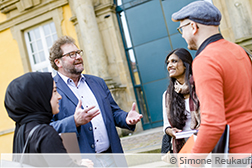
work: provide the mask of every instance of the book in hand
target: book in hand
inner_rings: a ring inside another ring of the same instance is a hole
[[[193,134],[198,132],[198,130],[189,130],[187,131],[183,131],[175,133],[176,139],[188,138],[189,137]]]

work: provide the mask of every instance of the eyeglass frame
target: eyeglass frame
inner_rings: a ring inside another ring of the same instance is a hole
[[[177,30],[180,34],[183,34],[182,29],[182,28],[191,24],[191,22],[188,22],[188,23],[178,27]]]
[[[78,51],[72,51],[61,56],[61,58],[65,56],[69,56],[71,58],[76,58],[77,57],[77,53],[78,54],[82,56],[83,50],[76,50]],[[72,56],[69,54],[73,53],[74,52],[74,57],[72,54]],[[79,52],[80,53],[78,53],[78,52]]]

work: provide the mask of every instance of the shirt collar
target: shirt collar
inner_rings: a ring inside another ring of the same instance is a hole
[[[204,41],[201,45],[197,51],[195,56],[199,55],[201,52],[202,51],[204,50],[206,46],[213,42],[217,41],[224,38],[222,36],[219,32],[218,34],[213,35]]]
[[[68,77],[64,75],[59,72],[58,71],[59,76],[63,79],[64,82],[68,84],[70,80],[73,80]],[[85,82],[86,79],[85,78],[84,74],[81,74],[81,76],[79,82]]]

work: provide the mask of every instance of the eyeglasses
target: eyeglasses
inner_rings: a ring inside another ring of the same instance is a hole
[[[184,33],[183,32],[182,28],[186,26],[190,25],[191,22],[188,23],[177,28],[177,29],[180,34]]]
[[[82,56],[83,52],[83,50],[78,50],[76,51],[72,51],[63,55],[62,56],[62,57],[67,56],[69,56],[71,58],[76,58],[78,53],[80,55]]]

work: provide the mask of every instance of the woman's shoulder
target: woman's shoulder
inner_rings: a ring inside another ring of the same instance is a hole
[[[167,93],[169,95],[168,91],[166,89],[163,93],[163,95],[164,97]]]
[[[162,95],[163,100],[168,100],[169,98],[169,92],[166,90],[165,90]]]
[[[40,126],[40,130],[38,130],[37,136],[36,140],[37,139],[40,144],[40,148],[45,147],[48,149],[41,149],[41,152],[44,153],[66,153],[66,151],[63,145],[62,140],[59,134],[51,125],[43,124]]]
[[[50,125],[46,124],[41,124],[39,127],[38,132],[43,135],[45,134],[45,135],[49,136],[49,135],[53,136],[57,136],[55,135],[59,136],[57,131]]]
[[[34,127],[37,125],[39,125],[39,126],[34,132],[32,136],[33,138],[38,139],[45,139],[49,137],[50,137],[50,138],[59,136],[58,132],[50,125],[46,124],[38,124],[37,122],[35,126],[34,123],[30,123],[32,124],[28,124],[27,127],[26,133],[28,137],[28,134],[32,129]]]

